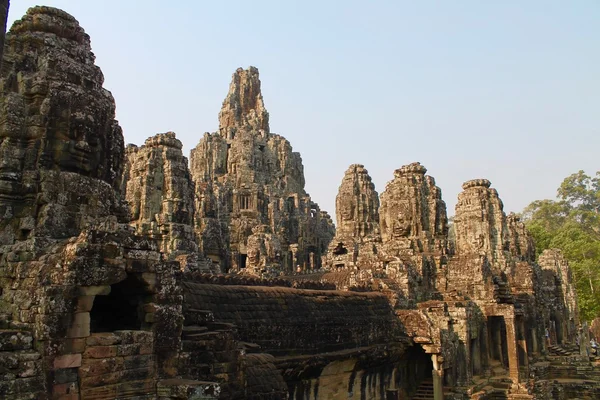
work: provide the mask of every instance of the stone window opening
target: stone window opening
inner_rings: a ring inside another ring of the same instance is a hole
[[[107,295],[97,295],[94,300],[92,308],[90,312],[90,333],[111,332],[119,330],[141,330],[147,327],[144,321],[144,312],[143,307],[149,294],[146,285],[141,278],[129,273],[126,279],[118,283],[111,285],[111,292]]]
[[[251,208],[250,205],[251,205],[250,196],[249,194],[243,194],[239,195],[239,204],[240,210],[247,210]]]
[[[286,200],[287,210],[289,213],[293,213],[295,209],[295,201],[294,197],[290,197]]]
[[[333,254],[336,255],[343,255],[348,253],[348,251],[347,249],[342,242],[339,242],[333,251]]]
[[[239,255],[239,269],[245,269],[247,265],[247,254],[241,253]]]

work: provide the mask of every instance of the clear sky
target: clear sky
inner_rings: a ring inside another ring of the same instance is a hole
[[[398,167],[419,160],[437,180],[451,215],[463,181],[481,176],[490,179],[504,201],[506,211],[519,211],[534,199],[553,198],[563,178],[581,169],[591,174],[600,169],[600,4],[599,0],[411,1],[309,1],[102,0],[45,0],[45,5],[58,7],[74,15],[90,35],[97,62],[105,74],[105,87],[113,92],[117,105],[117,114],[127,142],[142,144],[146,138],[158,132],[175,131],[183,143],[186,156],[205,132],[218,129],[218,113],[236,67],[259,67],[266,108],[270,113],[271,131],[285,136],[303,157],[308,193],[333,216],[335,197],[345,170],[352,162],[366,165],[380,194]],[[8,26],[28,9],[44,0],[12,0]]]

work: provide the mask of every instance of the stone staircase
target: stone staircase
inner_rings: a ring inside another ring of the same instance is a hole
[[[543,398],[550,397],[560,399],[590,399],[600,398],[600,366],[595,357],[582,356],[577,345],[555,345],[548,346],[548,352],[544,361],[540,361],[532,365],[531,369],[537,377],[535,387],[538,397]]]
[[[414,396],[410,399],[415,400],[434,400],[434,394],[433,383],[432,379],[424,379],[421,383]]]
[[[567,356],[576,355],[579,353],[574,351],[576,350],[574,349],[569,349],[562,347],[558,345],[552,345],[548,346],[548,353],[554,356]]]
[[[490,376],[486,378],[481,377],[474,387],[470,398],[476,400],[505,400],[509,398],[512,382],[505,367],[497,360],[490,360],[489,370]]]
[[[182,332],[182,349],[181,362],[186,365],[181,369],[186,372],[181,376],[197,379],[208,382],[228,382],[233,381],[234,376],[237,372],[236,365],[238,351],[235,336],[235,326],[232,324],[214,321],[213,312],[206,310],[192,310],[188,315],[194,316],[186,319]],[[229,396],[235,394],[229,391],[238,389],[227,385],[220,387],[221,395]]]

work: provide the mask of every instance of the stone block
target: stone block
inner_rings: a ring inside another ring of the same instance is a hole
[[[86,339],[84,338],[74,338],[70,339],[65,339],[62,344],[62,351],[66,353],[81,353],[85,350],[86,344]]]
[[[73,382],[77,382],[78,378],[78,369],[76,366],[75,368],[71,368],[59,369],[54,371],[53,384],[60,384]]]
[[[113,345],[111,346],[88,346],[83,354],[84,358],[92,358],[97,359],[114,357],[118,355],[118,349],[120,346]]]
[[[129,398],[132,396],[139,396],[147,394],[154,396],[156,391],[155,387],[155,383],[153,379],[146,380],[125,382],[116,385],[117,398]]]
[[[81,296],[88,296],[105,295],[109,295],[111,291],[111,287],[109,286],[82,286],[78,288],[78,295]]]
[[[84,388],[82,385],[81,394],[81,399],[117,399],[117,385],[107,385],[105,386],[96,387],[92,387]]]
[[[56,370],[60,369],[80,367],[81,366],[82,358],[81,354],[67,354],[65,355],[59,356],[54,359],[53,365],[53,369]]]
[[[32,348],[33,338],[30,333],[13,330],[0,330],[0,351],[8,351],[27,350]]]
[[[124,357],[124,369],[154,368],[154,356],[150,354],[148,355],[140,355],[128,356]]]
[[[77,382],[68,382],[70,383],[55,384],[52,388],[52,394],[53,398],[58,396],[62,396],[74,394],[78,394],[79,392],[79,386]]]
[[[77,302],[75,312],[79,313],[84,312],[90,312],[93,306],[93,301],[94,303],[95,296],[81,296],[77,298]]]
[[[67,332],[67,338],[77,338],[86,337],[90,335],[90,312],[83,312],[81,313],[77,313],[73,315],[73,321],[70,327]]]
[[[137,343],[133,343],[135,344],[119,345],[118,347],[117,354],[120,356],[127,356],[136,355],[140,354],[140,350],[142,345]]]
[[[81,377],[81,386],[82,390],[92,387],[104,386],[117,384],[125,382],[144,380],[154,374],[154,368],[140,368],[142,369],[124,370],[96,376]]]
[[[97,359],[91,358],[87,358],[83,359],[82,364],[79,371],[81,377],[96,376],[102,375],[114,372],[124,370],[124,359],[121,357],[112,357],[110,358],[101,358]]]
[[[108,346],[117,344],[121,344],[122,338],[114,333],[93,333],[88,337],[86,339],[86,344],[89,346]]]

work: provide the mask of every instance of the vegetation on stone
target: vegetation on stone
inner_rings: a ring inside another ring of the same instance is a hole
[[[538,254],[546,249],[555,248],[560,249],[571,266],[577,290],[582,317],[589,321],[600,316],[600,172],[596,172],[595,176],[588,175],[583,171],[579,171],[564,179],[557,191],[558,200],[537,200],[531,203],[523,212],[524,220],[535,241]]]

